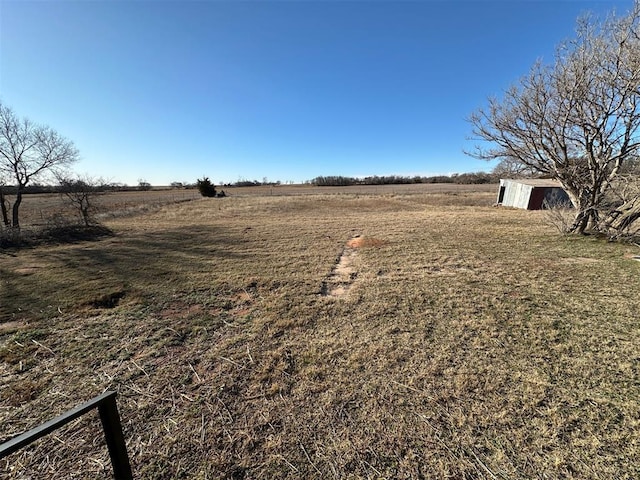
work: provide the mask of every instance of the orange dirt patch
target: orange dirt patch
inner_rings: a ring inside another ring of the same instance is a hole
[[[346,242],[346,246],[350,248],[380,247],[388,244],[388,241],[375,238],[359,237],[355,237]]]

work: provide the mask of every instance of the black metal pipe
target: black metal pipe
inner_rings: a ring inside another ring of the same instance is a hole
[[[88,401],[41,425],[0,444],[0,459],[5,457],[79,417],[97,407],[99,412],[116,480],[132,480],[133,478],[116,403],[116,392],[108,391]]]

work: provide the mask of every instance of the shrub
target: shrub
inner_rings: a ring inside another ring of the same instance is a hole
[[[216,191],[215,187],[211,182],[208,177],[203,177],[202,179],[198,179],[196,185],[200,193],[204,197],[216,197]]]

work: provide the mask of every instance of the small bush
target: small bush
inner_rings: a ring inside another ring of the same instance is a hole
[[[543,203],[544,216],[546,223],[558,230],[558,232],[564,235],[570,233],[576,216],[575,210],[570,202],[553,204],[549,204],[546,200]]]

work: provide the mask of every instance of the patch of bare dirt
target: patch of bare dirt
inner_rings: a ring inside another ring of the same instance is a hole
[[[7,321],[9,322],[0,323],[0,334],[11,333],[26,327],[27,323],[23,321]]]
[[[598,259],[586,257],[571,257],[569,258],[565,258],[561,259],[561,263],[566,264],[588,264],[597,263],[601,261]]]
[[[344,296],[349,290],[353,282],[358,275],[353,266],[353,263],[356,256],[356,252],[354,248],[346,246],[334,267],[323,283],[321,292],[323,296],[338,298]]]
[[[389,243],[388,241],[375,238],[370,238],[357,236],[347,241],[346,246],[350,248],[364,248],[379,247],[387,245]]]
[[[14,270],[16,274],[23,275],[30,275],[34,273],[40,268],[42,268],[38,265],[33,264],[29,265],[26,265],[22,267],[17,268]]]
[[[348,240],[337,262],[323,283],[321,291],[321,295],[333,298],[339,298],[347,294],[356,278],[358,274],[353,265],[355,259],[357,255],[357,249],[371,247],[380,247],[388,244],[388,241],[372,238],[362,237],[358,235]]]

